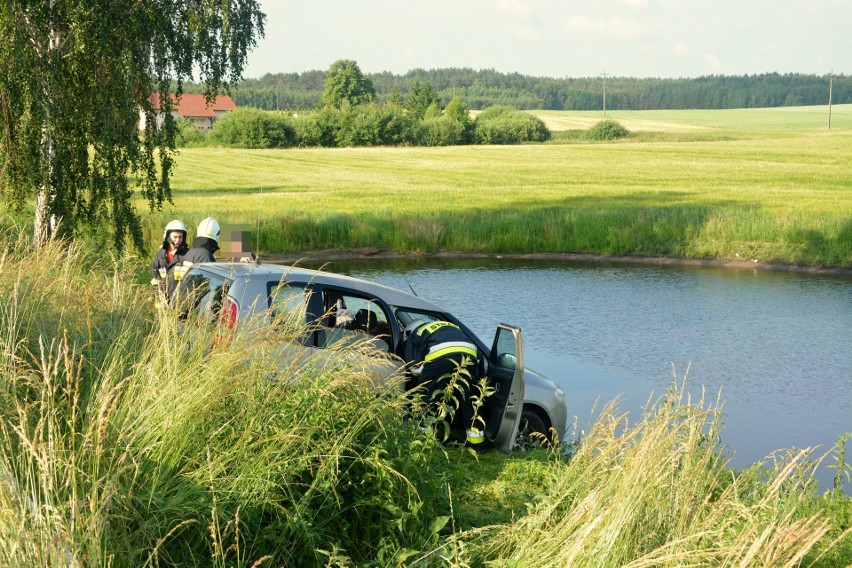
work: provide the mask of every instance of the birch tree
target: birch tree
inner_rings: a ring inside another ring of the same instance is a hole
[[[204,83],[210,97],[241,78],[248,52],[263,33],[264,17],[257,0],[4,0],[0,2],[0,188],[6,204],[19,211],[28,210],[35,198],[34,227],[36,245],[55,235],[72,236],[82,229],[110,228],[113,245],[119,251],[130,243],[142,249],[141,224],[131,199],[138,188],[152,211],[172,201],[169,179],[172,172],[176,127],[170,113],[172,101],[168,96],[158,97],[164,118],[159,129],[151,97],[153,92],[181,94],[183,81],[196,78]],[[145,132],[139,133],[140,110],[145,116]]]

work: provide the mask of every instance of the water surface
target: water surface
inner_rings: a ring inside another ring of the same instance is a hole
[[[414,292],[448,309],[488,342],[499,322],[516,324],[524,330],[527,365],[554,379],[567,393],[570,417],[576,417],[581,428],[594,418],[594,410],[620,394],[622,409],[638,414],[649,398],[664,394],[674,381],[673,372],[682,379],[688,368],[688,389],[697,395],[703,386],[713,401],[720,392],[724,406],[722,441],[736,468],[759,461],[777,449],[820,446],[817,456],[827,452],[842,433],[852,431],[852,278],[736,269],[573,264],[538,261],[459,259],[450,260],[331,262],[325,269],[358,276]],[[823,488],[829,488],[833,472],[823,467],[817,476]]]

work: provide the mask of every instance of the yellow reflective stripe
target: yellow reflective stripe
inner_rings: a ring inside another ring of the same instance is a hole
[[[454,353],[461,353],[471,355],[474,359],[477,355],[477,351],[468,347],[456,345],[452,345],[432,351],[424,357],[424,361],[428,362],[446,355]],[[446,345],[445,343],[440,345]]]
[[[467,442],[471,444],[479,444],[484,442],[485,437],[485,433],[483,430],[473,429],[469,429],[466,433]]]
[[[458,326],[450,322],[444,321],[436,321],[420,327],[417,332],[418,336],[428,331],[430,334],[443,327],[453,327],[458,329]]]
[[[471,349],[475,351],[477,346],[467,341],[446,341],[434,345],[430,347],[429,352],[430,353],[441,350],[443,350],[449,347],[458,347],[467,348]]]

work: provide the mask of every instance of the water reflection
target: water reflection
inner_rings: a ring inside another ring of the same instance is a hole
[[[756,462],[778,448],[821,446],[820,455],[831,448],[840,434],[852,429],[852,278],[724,269],[619,266],[480,259],[403,262],[331,262],[326,269],[363,277],[415,293],[448,308],[482,337],[490,338],[497,323],[506,321],[524,329],[527,364],[558,382],[569,396],[569,413],[585,425],[595,409],[622,393],[622,408],[637,413],[652,395],[661,395],[671,386],[673,369],[681,378],[689,367],[688,385],[696,397],[704,386],[711,401],[721,392],[724,403],[724,440],[737,467]],[[822,487],[828,488],[833,473],[824,469],[819,476]]]

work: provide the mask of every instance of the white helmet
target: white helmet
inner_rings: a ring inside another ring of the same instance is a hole
[[[200,222],[197,228],[196,237],[206,237],[218,242],[220,237],[220,227],[218,222],[213,217],[208,217]]]
[[[415,319],[407,324],[403,332],[403,340],[407,339],[414,331],[423,325],[427,323],[427,321],[423,319]]]
[[[168,238],[170,232],[177,231],[183,232],[184,238],[186,240],[187,233],[187,229],[185,224],[179,220],[173,220],[167,224],[164,230],[163,239],[165,242]]]

